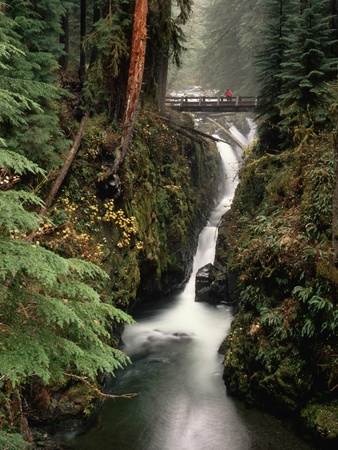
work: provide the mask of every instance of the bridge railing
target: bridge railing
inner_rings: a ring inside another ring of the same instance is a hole
[[[239,106],[250,105],[254,106],[256,103],[256,97],[248,96],[236,96],[230,97],[220,96],[216,97],[202,96],[197,97],[187,96],[167,96],[166,99],[166,105],[173,107],[183,107],[189,105],[198,107],[199,106],[206,106],[208,105],[213,106],[218,105],[222,105],[226,104]]]

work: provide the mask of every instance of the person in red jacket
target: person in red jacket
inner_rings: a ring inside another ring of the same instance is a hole
[[[230,91],[232,90],[226,89],[226,91],[225,91],[224,95],[228,101],[230,99],[233,97],[233,93]]]

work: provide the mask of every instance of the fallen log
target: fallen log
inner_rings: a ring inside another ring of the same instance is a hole
[[[214,123],[221,128],[230,139],[237,145],[242,149],[244,150],[245,146],[243,143],[242,143],[237,139],[225,128],[217,122],[209,117],[208,116],[208,120]]]

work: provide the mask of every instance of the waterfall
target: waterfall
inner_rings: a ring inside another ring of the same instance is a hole
[[[222,357],[218,352],[219,346],[229,331],[232,318],[231,308],[225,305],[213,306],[208,304],[195,302],[195,276],[199,268],[214,260],[218,226],[221,218],[230,206],[237,182],[237,173],[240,157],[238,149],[232,149],[228,144],[220,143],[218,147],[226,176],[225,191],[223,198],[212,212],[206,226],[200,234],[191,277],[182,294],[160,300],[135,317],[139,325],[127,326],[123,335],[124,351],[131,357],[133,364],[118,373],[116,380],[111,380],[110,391],[115,394],[138,392],[138,396],[131,399],[116,398],[105,402],[93,424],[82,433],[64,432],[60,434],[60,441],[76,450],[91,450],[95,448],[102,450],[247,450],[251,448],[282,450],[286,448],[309,449],[303,442],[291,435],[270,416],[252,409],[247,411],[244,405],[232,398],[227,397],[222,377]]]
[[[211,213],[208,220],[207,224],[200,233],[199,237],[197,250],[194,258],[192,274],[184,292],[194,292],[195,284],[195,279],[197,271],[206,264],[214,262],[218,232],[218,228],[221,218],[230,207],[238,180],[237,175],[239,162],[237,153],[230,145],[220,141],[217,145],[220,154],[225,176],[224,196]]]

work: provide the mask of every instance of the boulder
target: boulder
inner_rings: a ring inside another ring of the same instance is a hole
[[[200,302],[205,302],[213,304],[226,303],[228,304],[228,297],[227,293],[228,289],[228,285],[226,271],[224,267],[215,267],[213,264],[209,263],[198,270],[196,275],[195,286],[195,301]]]

